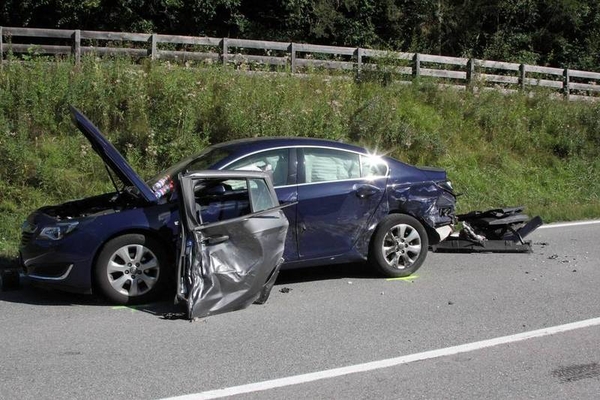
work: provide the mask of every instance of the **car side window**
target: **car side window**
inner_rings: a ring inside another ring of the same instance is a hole
[[[289,149],[277,149],[262,152],[251,155],[241,159],[229,165],[224,169],[231,170],[241,170],[256,171],[271,172],[274,187],[287,185],[288,170]]]
[[[307,183],[316,182],[333,181],[357,178],[360,178],[360,163],[358,154],[349,152],[331,149],[313,148],[304,148],[304,164],[305,180]]]
[[[388,171],[388,167],[384,160],[379,157],[375,156],[368,156],[360,155],[361,163],[361,177],[369,177],[386,176]]]
[[[250,196],[252,207],[252,212],[257,212],[269,209],[277,206],[273,197],[266,183],[263,179],[250,179],[249,182],[250,192]]]
[[[203,179],[196,185],[195,190],[196,212],[199,213],[203,224],[227,220],[244,216],[253,213],[269,209],[277,206],[275,199],[264,179],[254,178],[250,179],[240,178],[223,180],[221,179]]]
[[[195,190],[196,212],[199,213],[203,224],[227,220],[243,216],[251,213],[252,209],[251,205],[247,179],[246,178],[224,180],[220,179],[203,179],[196,185]]]

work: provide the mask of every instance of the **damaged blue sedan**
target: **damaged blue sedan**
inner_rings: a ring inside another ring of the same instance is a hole
[[[164,289],[167,283],[181,276],[181,252],[186,250],[176,244],[181,230],[181,213],[198,213],[197,225],[211,225],[253,218],[257,209],[276,207],[265,197],[268,207],[253,203],[252,189],[223,180],[208,193],[198,193],[195,212],[190,204],[185,210],[181,207],[180,180],[199,171],[220,170],[246,174],[261,173],[269,177],[267,186],[272,188],[290,227],[281,239],[283,247],[283,269],[360,261],[367,261],[386,277],[401,277],[411,275],[423,264],[430,246],[444,240],[452,231],[455,220],[455,195],[445,172],[441,169],[416,167],[386,156],[379,156],[360,147],[333,141],[304,138],[255,138],[222,143],[209,147],[199,154],[185,159],[145,183],[87,118],[73,108],[74,122],[108,166],[116,192],[54,206],[43,207],[30,215],[23,225],[20,252],[22,267],[32,281],[55,288],[79,292],[98,291],[113,302],[124,304],[149,301]],[[236,255],[236,243],[226,234],[218,245],[226,241],[228,251],[221,253],[220,265],[244,263]],[[248,231],[247,235],[260,237],[260,233]],[[122,268],[130,264],[135,268]]]

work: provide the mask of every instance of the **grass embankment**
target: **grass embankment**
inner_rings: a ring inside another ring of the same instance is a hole
[[[199,151],[207,145],[235,138],[257,136],[312,136],[359,143],[414,164],[441,166],[447,169],[457,191],[464,194],[459,200],[459,211],[524,204],[532,215],[539,214],[547,221],[594,218],[600,216],[600,105],[550,99],[547,93],[539,93],[532,97],[487,92],[476,95],[441,89],[425,84],[383,86],[374,79],[360,84],[317,74],[301,79],[288,74],[248,75],[220,67],[194,68],[157,62],[135,65],[126,60],[100,61],[88,58],[77,68],[66,62],[5,63],[0,72],[0,254],[14,255],[18,244],[20,224],[30,211],[41,206],[112,190],[102,163],[69,119],[68,104],[76,105],[97,124],[142,176],[147,177],[184,156]]]

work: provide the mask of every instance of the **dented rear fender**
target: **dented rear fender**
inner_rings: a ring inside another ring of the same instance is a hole
[[[388,187],[388,194],[389,212],[392,213],[396,212],[408,214],[418,219],[424,226],[428,233],[430,243],[433,244],[440,242],[440,235],[437,229],[441,227],[454,225],[456,221],[455,211],[456,209],[456,197],[448,188],[431,181],[420,183],[391,183]]]

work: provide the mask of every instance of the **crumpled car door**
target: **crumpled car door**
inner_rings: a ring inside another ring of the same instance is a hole
[[[281,267],[288,222],[279,204],[269,175],[263,172],[235,171],[205,171],[188,173],[179,177],[179,191],[181,224],[177,292],[178,299],[187,304],[187,316],[191,319],[245,308],[254,302],[265,303]]]

